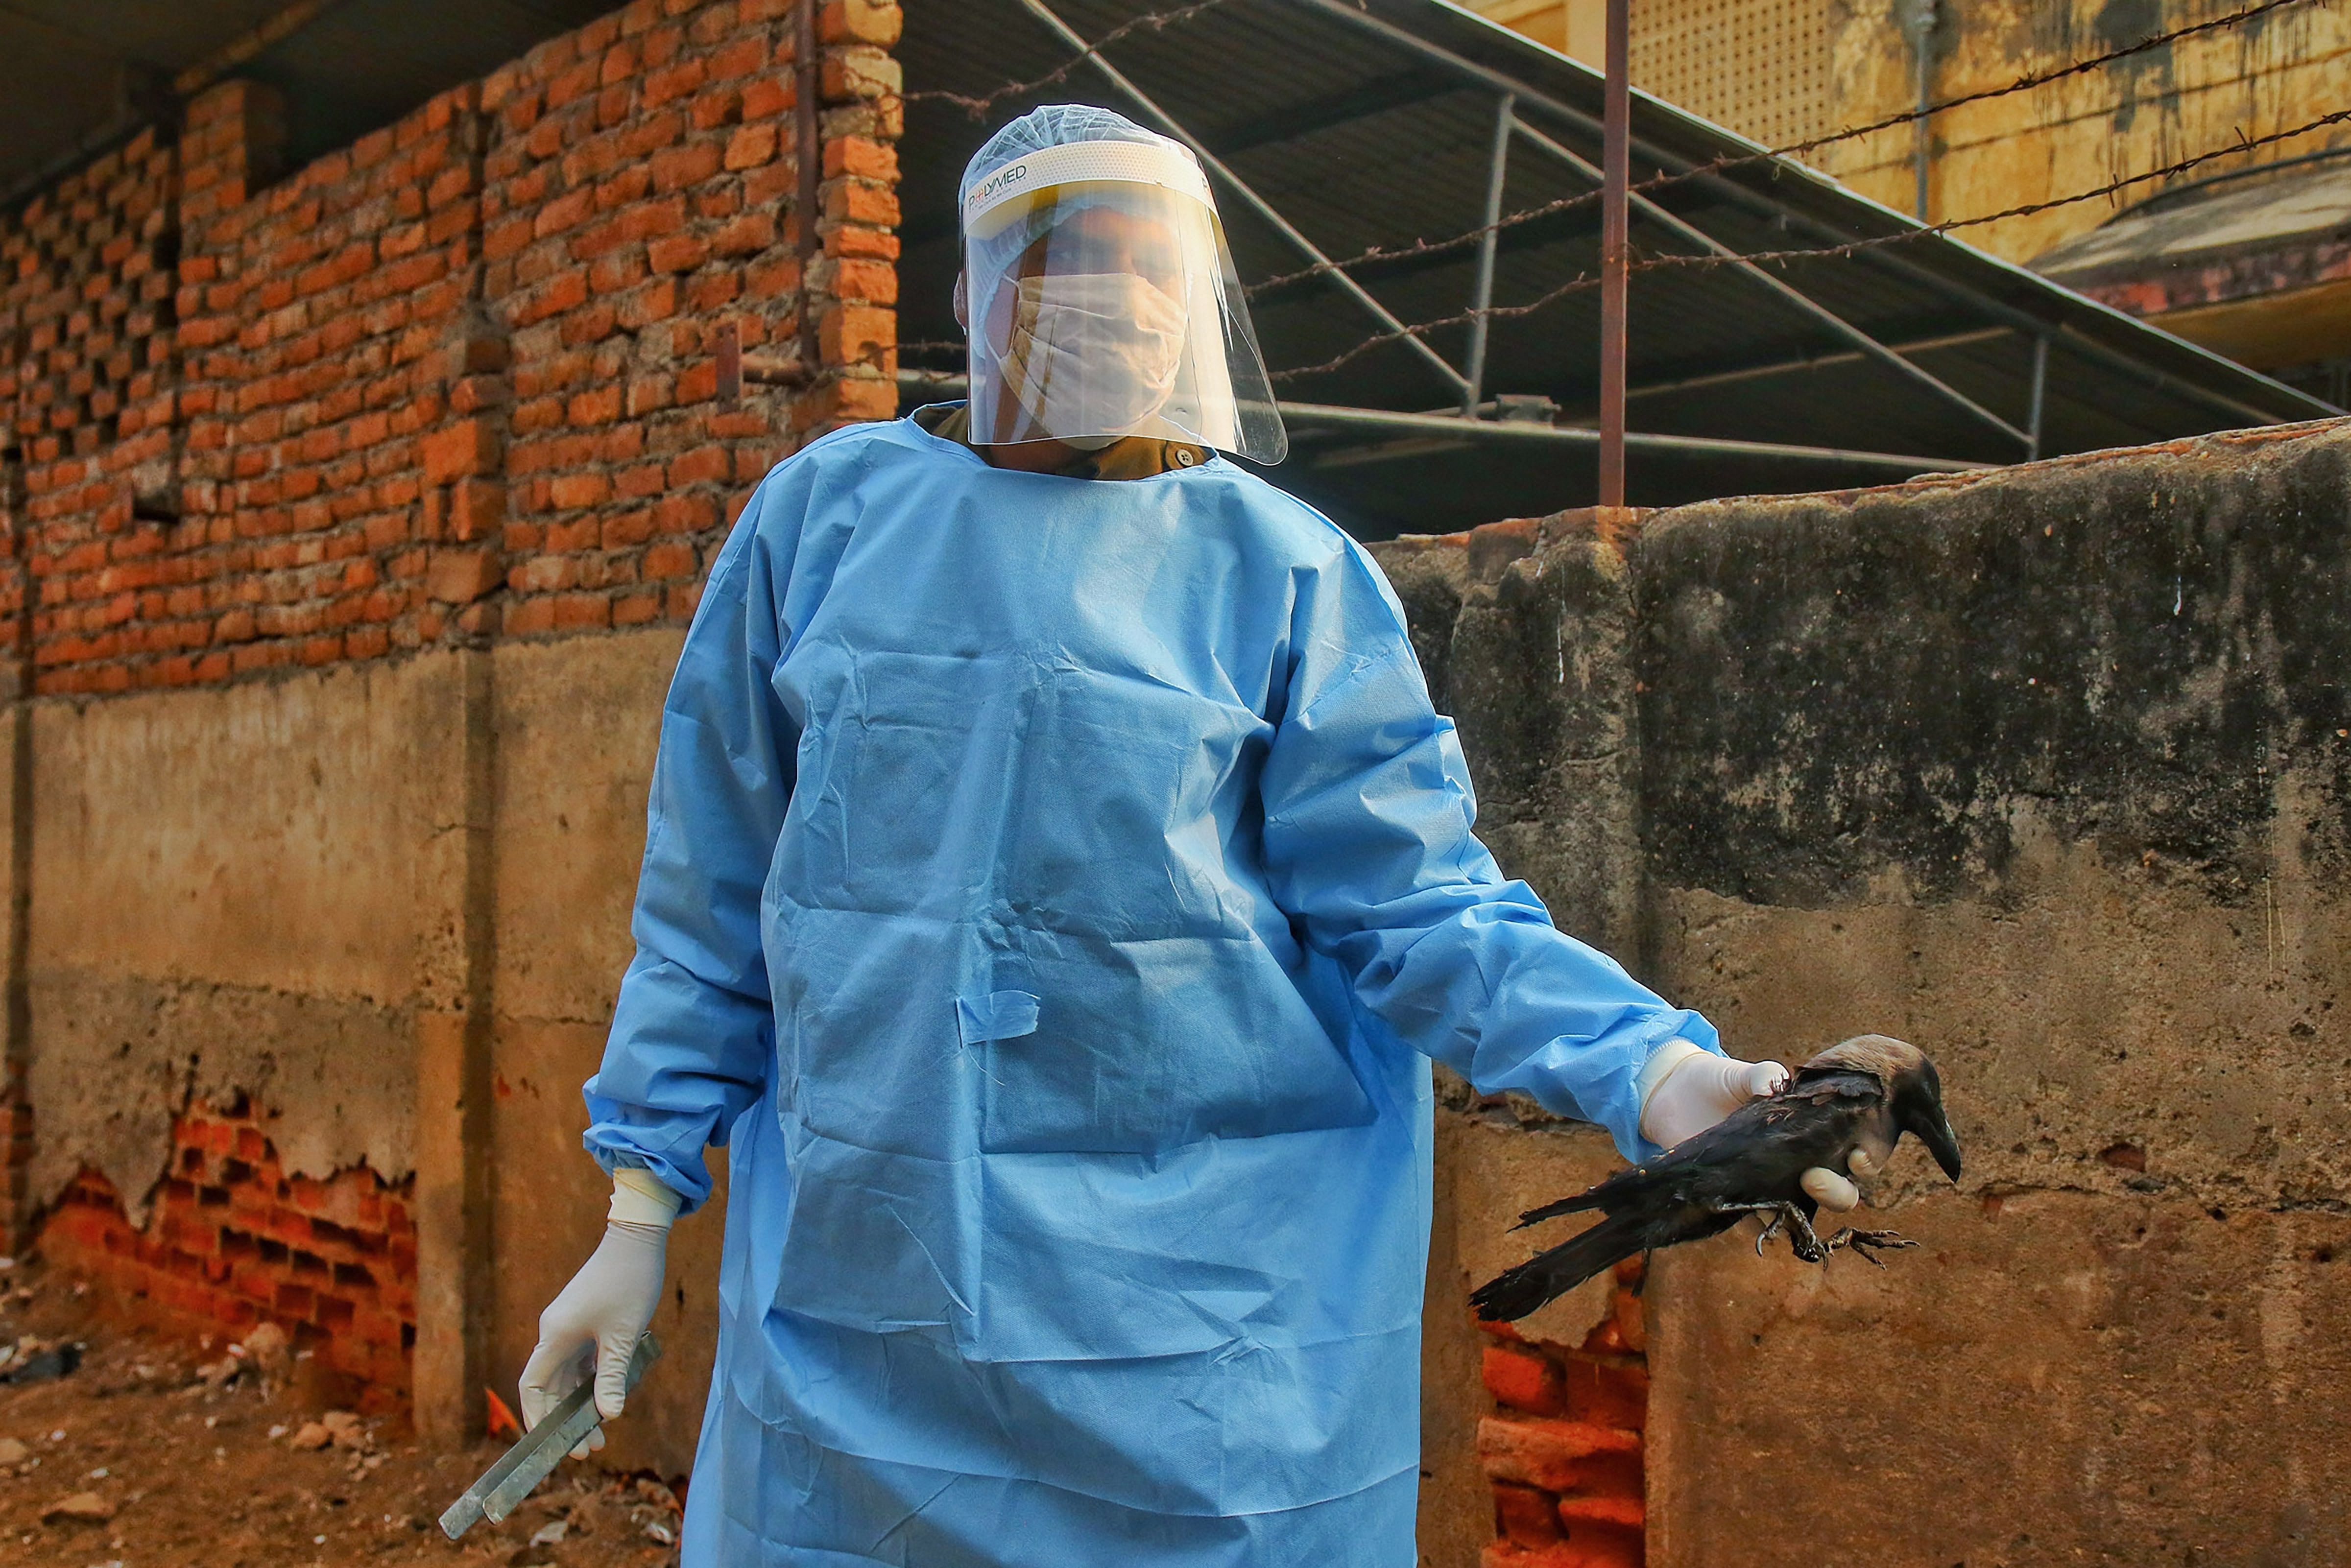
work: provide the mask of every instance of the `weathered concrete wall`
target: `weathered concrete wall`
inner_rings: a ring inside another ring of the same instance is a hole
[[[1718,504],[1656,516],[1626,549],[1639,860],[1635,938],[1617,949],[1675,998],[1707,1010],[1739,1052],[1789,1060],[1870,1028],[1915,1039],[1940,1062],[1970,1169],[1959,1191],[1907,1155],[1873,1203],[1924,1245],[1879,1273],[1844,1261],[1823,1273],[1727,1239],[1660,1258],[1649,1279],[1651,1563],[2338,1563],[2350,1469],[2351,1353],[2335,1332],[2351,1292],[2351,1140],[2340,1128],[2351,1042],[2339,1015],[2351,907],[2343,810],[2351,740],[2351,427],[2235,436],[1857,495]],[[1549,625],[1587,615],[1606,547],[1564,538],[1512,563],[1537,531],[1481,531],[1447,569],[1388,551],[1416,616],[1441,611],[1447,571],[1461,610],[1448,632],[1424,619],[1481,785],[1521,774],[1489,749],[1556,706],[1571,664],[1528,656],[1479,668],[1461,650],[1495,633],[1474,612],[1482,599],[1529,649]],[[1591,801],[1554,806],[1505,786],[1504,861],[1558,883],[1526,843],[1587,841]],[[1451,1215],[1462,1252],[1506,1225],[1517,1198],[1480,1216],[1455,1168]],[[1506,1133],[1489,1118],[1486,1142],[1550,1144],[1555,1132]],[[1456,1161],[1493,1160],[1456,1135]]]
[[[1836,1511],[1786,1462],[1818,1442],[1915,1526],[1917,1561],[2329,1561],[2340,1547],[2351,1447],[2327,1411],[2351,1395],[2351,1355],[2332,1332],[2351,1292],[2351,1141],[2341,1128],[2347,901],[2343,813],[2351,664],[2351,439],[2340,431],[2058,465],[1969,485],[1845,500],[1688,509],[1646,532],[1635,552],[1643,606],[1644,749],[1663,977],[1761,1051],[1792,1052],[1854,1028],[1886,1028],[1925,1043],[1943,1063],[1972,1168],[1956,1197],[1913,1159],[1886,1201],[1933,1249],[1914,1276],[1802,1281],[1722,1247],[1659,1270],[1661,1425],[1680,1434],[1660,1511],[1666,1563],[1712,1563],[1765,1511],[1803,1534],[1835,1528]],[[1875,1394],[1835,1416],[1790,1399],[1796,1387],[1854,1375]],[[2023,1431],[2038,1432],[2040,1462],[1981,1484]]]
[[[129,1232],[82,1215],[76,1223],[120,1248],[215,1107],[256,1106],[284,1172],[321,1184],[358,1166],[395,1186],[417,1168],[419,1104],[438,1021],[458,1018],[485,982],[492,1010],[483,1228],[472,1262],[487,1282],[481,1375],[510,1385],[533,1342],[538,1312],[595,1245],[606,1185],[581,1148],[580,1082],[594,1069],[623,967],[659,710],[682,633],[654,627],[632,633],[418,656],[214,689],[35,706],[28,1058],[34,1116],[32,1200],[50,1208],[86,1169],[130,1212]],[[671,1355],[622,1436],[622,1460],[681,1474],[690,1461],[716,1326],[710,1308],[720,1228],[717,1209],[680,1228],[660,1321]],[[486,747],[491,783],[485,831],[470,834],[466,755]],[[487,930],[487,977],[471,975],[467,932]]]
[[[418,850],[455,811],[446,770],[418,765],[455,699],[454,659],[444,655],[222,689],[89,705],[44,700],[34,706],[30,1081],[38,1119],[32,1195],[46,1204],[87,1164],[139,1206],[171,1154],[170,1121],[193,1099],[225,1103],[241,1092],[266,1103],[302,1108],[277,1140],[288,1170],[321,1178],[359,1163],[396,1182],[413,1168],[413,1009],[444,956],[436,941],[452,892],[419,872]]]
[[[9,1019],[33,1116],[20,1169],[24,1217],[44,1218],[38,1246],[56,1261],[92,1277],[124,1314],[232,1334],[270,1318],[376,1403],[401,1396],[416,1333],[419,1249],[409,1200],[418,1157],[419,1047],[466,992],[464,768],[419,762],[465,755],[467,654],[445,653],[221,689],[95,704],[39,700],[26,712],[28,809],[15,821],[30,881],[23,999]]]
[[[580,1088],[600,1059],[620,980],[633,950],[629,933],[661,705],[683,638],[665,629],[553,643],[508,645],[496,654],[496,813],[493,1165],[496,1276],[491,1364],[510,1382],[535,1343],[537,1317],[601,1237],[609,1184],[580,1147],[587,1119]],[[665,1343],[664,1361],[614,1435],[613,1461],[682,1475],[691,1463],[716,1338],[715,1288],[723,1200],[674,1230],[668,1285],[653,1326]],[[713,1151],[713,1168],[724,1171],[725,1152]]]
[[[2294,5],[2118,59],[2109,66],[1948,111],[1931,120],[1928,217],[1937,222],[1994,213],[2072,195],[2252,137],[2275,134],[2314,122],[2341,107],[2339,83],[2351,50],[2351,21],[2335,6]],[[1931,95],[1938,102],[2006,87],[2021,78],[2126,48],[2156,35],[2250,8],[2229,0],[1972,0],[1943,5],[1932,47]],[[1825,118],[1834,129],[1876,121],[1915,107],[1914,57],[1888,7],[1870,0],[1828,0],[1833,106]],[[1907,213],[1914,204],[1913,130],[1907,124],[1869,137],[1836,143],[1808,159],[1866,194]],[[1969,242],[2020,261],[2104,222],[2115,209],[2095,199],[1963,231]],[[2338,123],[2197,167],[2197,176],[2343,145],[2346,129]],[[2124,194],[2124,204],[2145,198],[2166,183],[2150,181]]]

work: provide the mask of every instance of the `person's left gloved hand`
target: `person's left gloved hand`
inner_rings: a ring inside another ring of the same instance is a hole
[[[1788,1069],[1776,1061],[1749,1062],[1708,1052],[1688,1041],[1676,1040],[1658,1051],[1642,1074],[1643,1108],[1639,1124],[1643,1137],[1667,1148],[1715,1124],[1751,1099],[1774,1092],[1789,1080]],[[1800,1178],[1803,1190],[1824,1209],[1842,1213],[1858,1207],[1862,1196],[1856,1184],[1844,1175],[1825,1167],[1812,1167]],[[1858,1149],[1852,1158],[1853,1175],[1865,1178],[1876,1173]]]

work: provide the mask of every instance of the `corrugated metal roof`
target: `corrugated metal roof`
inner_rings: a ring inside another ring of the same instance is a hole
[[[1440,0],[1227,0],[1160,28],[1138,28],[1103,56],[1331,256],[1458,235],[1480,226],[1499,91],[1515,90],[1520,121],[1596,166],[1602,82],[1588,68]],[[2310,398],[1947,237],[1923,235],[1876,251],[1777,264],[1774,276],[2014,427],[2030,420],[2036,338],[2048,342],[2041,451],[2049,455],[2329,413]],[[2014,462],[2025,455],[2016,437],[1866,353],[1739,268],[1717,266],[1637,272],[1631,287],[1629,383],[1634,430],[1913,456],[1936,465]],[[1293,414],[1294,455],[1277,476],[1365,536],[1451,527],[1590,501],[1595,465],[1589,439],[1448,441],[1422,428],[1385,433]],[[901,335],[911,340],[953,340],[954,186],[966,158],[995,126],[1040,101],[1092,101],[1152,121],[1089,64],[977,120],[951,102],[918,99],[908,109]],[[1829,246],[1908,232],[1912,221],[1794,163],[1763,161],[1665,187],[1656,199],[1669,212],[1742,253]],[[907,87],[977,95],[1053,70],[1072,55],[1024,0],[905,0]],[[1596,412],[1597,290],[1493,323],[1486,392],[1552,399],[1562,425],[1590,424]],[[1814,489],[1899,477],[1901,465],[1670,450],[1636,444],[1629,460],[1631,499],[1659,504],[1729,493]],[[1328,279],[1308,279],[1259,294],[1252,312],[1273,370],[1320,363],[1380,329]],[[1308,404],[1426,413],[1457,404],[1459,393],[1405,344],[1390,342],[1332,371],[1283,381],[1280,394]],[[1505,308],[1598,268],[1598,206],[1591,203],[1501,232],[1492,303]],[[1477,247],[1466,245],[1436,256],[1364,264],[1351,274],[1405,323],[1458,316],[1471,301]],[[1762,151],[1733,133],[1639,93],[1635,96],[1634,179]],[[1245,283],[1298,270],[1305,257],[1226,188],[1219,203]],[[1583,174],[1520,137],[1510,152],[1503,210],[1513,213],[1589,189]],[[1092,40],[1173,0],[1043,0],[1077,34]],[[1637,256],[1690,252],[1687,239],[1636,209],[1631,233]],[[1426,340],[1457,368],[1467,359],[1467,327],[1433,330]],[[952,366],[953,351],[908,362]]]

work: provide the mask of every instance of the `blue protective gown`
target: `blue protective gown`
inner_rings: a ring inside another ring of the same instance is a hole
[[[758,487],[713,570],[664,709],[631,964],[590,1103],[590,1147],[606,1166],[645,1166],[695,1206],[710,1193],[704,1146],[731,1143],[718,1360],[684,1521],[687,1568],[1155,1564],[1405,1568],[1415,1561],[1419,1319],[1429,1215],[1432,1055],[1489,1092],[1511,1087],[1602,1125],[1639,1154],[1635,1075],[1676,1034],[1714,1046],[1713,1030],[1565,935],[1474,839],[1472,792],[1450,723],[1432,712],[1397,603],[1373,560],[1318,513],[1225,461],[1119,483],[1008,472],[904,420],[837,432],[777,467]]]

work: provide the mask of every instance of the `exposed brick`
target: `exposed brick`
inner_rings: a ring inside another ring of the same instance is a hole
[[[897,394],[894,383],[879,378],[843,379],[821,389],[814,398],[803,400],[804,406],[828,424],[854,422],[888,419],[895,413]]]
[[[504,449],[501,436],[488,418],[467,419],[425,434],[421,446],[425,483],[445,483],[463,476],[496,472]]]
[[[1649,1378],[1645,1363],[1638,1356],[1573,1352],[1555,1357],[1561,1367],[1563,1399],[1562,1413],[1599,1425],[1636,1431],[1645,1428]]]
[[[611,482],[608,476],[601,472],[558,476],[553,480],[550,492],[553,504],[561,508],[580,508],[598,506],[611,495]]]
[[[884,306],[893,305],[897,298],[897,275],[895,267],[878,261],[863,259],[845,259],[834,263],[832,272],[832,291],[839,299]]]
[[[866,137],[852,136],[831,139],[825,143],[823,171],[828,179],[847,175],[861,179],[895,183],[900,175],[895,147]]]
[[[773,217],[764,210],[744,213],[721,227],[713,237],[711,246],[714,253],[720,256],[740,256],[759,253],[777,242]]]
[[[1573,1533],[1579,1532],[1581,1526],[1611,1526],[1631,1531],[1639,1531],[1646,1523],[1645,1501],[1637,1497],[1562,1497],[1556,1505],[1556,1514]]]
[[[903,92],[903,68],[881,48],[868,45],[852,45],[827,49],[822,61],[820,74],[822,94],[828,102],[854,99],[869,99]]]
[[[709,258],[709,244],[699,236],[677,235],[654,239],[648,246],[648,261],[654,270],[664,272],[684,272],[699,267]]]
[[[1497,1534],[1516,1542],[1538,1545],[1564,1540],[1566,1533],[1558,1511],[1559,1500],[1552,1494],[1535,1488],[1498,1481],[1493,1487]]]
[[[1560,1362],[1533,1349],[1489,1344],[1482,1353],[1482,1376],[1486,1387],[1498,1402],[1521,1412],[1548,1416],[1564,1416],[1567,1410],[1567,1378]]]
[[[1508,1323],[1479,1323],[1490,1342],[1483,1351],[1483,1380],[1508,1413],[1479,1423],[1479,1454],[1494,1490],[1498,1539],[1480,1559],[1487,1568],[1639,1568],[1644,1554],[1644,1444],[1647,1377],[1645,1359],[1626,1345],[1621,1324],[1639,1320],[1645,1265],[1636,1257],[1615,1269],[1607,1309],[1576,1347],[1527,1339]]]
[[[794,81],[789,75],[778,72],[772,75],[755,78],[744,85],[739,107],[742,117],[747,122],[772,119],[789,112],[795,104]]]
[[[819,322],[820,351],[826,365],[877,363],[884,351],[895,347],[897,320],[893,311],[855,304],[841,304],[825,310]]]
[[[824,216],[837,223],[892,227],[900,223],[900,210],[895,193],[887,187],[852,180],[829,182],[823,189]]]
[[[886,48],[895,44],[903,32],[902,6],[884,0],[827,0],[819,12],[819,37],[824,44],[860,44]]]
[[[396,1246],[390,1216],[404,1210],[405,1187],[388,1187],[364,1167],[343,1170],[326,1181],[304,1183],[309,1206],[342,1218],[321,1228],[287,1206],[298,1180],[286,1175],[256,1109],[197,1105],[173,1121],[172,1177],[158,1189],[145,1229],[132,1229],[112,1185],[95,1169],[83,1169],[50,1207],[37,1242],[43,1255],[59,1269],[104,1286],[97,1298],[111,1314],[188,1337],[241,1335],[265,1318],[280,1325],[295,1342],[367,1385],[362,1408],[392,1409],[407,1396],[407,1350],[415,1330],[413,1249]]]
[[[1541,1418],[1506,1419],[1489,1417],[1479,1423],[1477,1447],[1489,1476],[1556,1492],[1573,1490],[1585,1477],[1604,1467],[1591,1462],[1641,1452],[1640,1435],[1571,1420]]]
[[[773,123],[754,123],[741,126],[729,137],[723,159],[723,167],[731,172],[754,168],[768,162],[775,157],[778,148],[778,129]]]
[[[687,578],[693,576],[697,569],[696,552],[692,545],[664,540],[653,545],[646,551],[642,569],[644,578],[653,580]]]
[[[431,599],[446,603],[468,603],[495,591],[506,580],[506,571],[500,553],[492,546],[465,549],[445,549],[434,551],[427,570],[426,591]]]
[[[716,142],[700,141],[666,149],[655,154],[652,161],[652,172],[655,188],[664,192],[674,191],[698,183],[718,172],[722,164],[723,150]]]
[[[1597,1539],[1569,1541],[1537,1546],[1509,1541],[1498,1542],[1483,1549],[1479,1568],[1643,1568],[1644,1555],[1638,1538],[1628,1542],[1611,1532]]]
[[[828,230],[823,235],[823,248],[826,255],[833,256],[854,256],[893,261],[899,257],[901,246],[898,236],[885,230],[856,225],[846,225]]]
[[[674,486],[683,487],[698,482],[727,478],[731,473],[731,455],[726,447],[711,444],[672,457],[669,465],[669,481]]]

